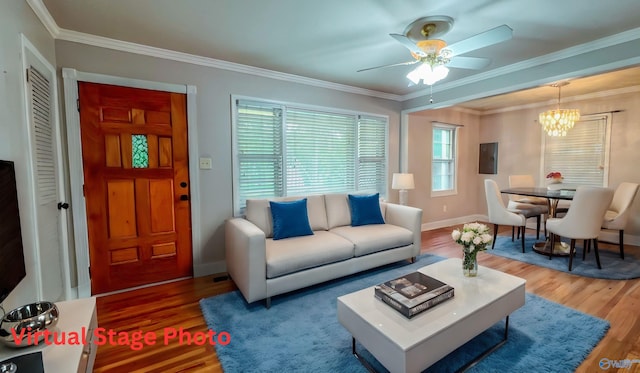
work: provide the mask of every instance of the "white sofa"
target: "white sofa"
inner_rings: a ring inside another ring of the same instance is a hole
[[[225,242],[227,270],[248,303],[264,299],[269,308],[271,297],[322,282],[401,260],[414,261],[421,249],[421,229],[422,209],[381,202],[380,209],[385,223],[357,226],[351,226],[351,212],[347,193],[306,196],[309,223],[314,235],[310,235],[273,240],[273,225],[269,200],[248,200],[245,218],[229,218],[225,224]],[[278,198],[273,201],[285,201],[298,200],[305,197]]]

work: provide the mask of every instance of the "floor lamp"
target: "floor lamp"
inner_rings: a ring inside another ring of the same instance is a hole
[[[414,189],[414,181],[413,174],[409,173],[394,173],[392,181],[392,189],[399,190],[399,203],[402,205],[407,205],[408,197],[408,190]]]

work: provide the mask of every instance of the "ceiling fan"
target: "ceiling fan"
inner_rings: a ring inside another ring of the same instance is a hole
[[[407,26],[402,34],[389,34],[409,50],[414,60],[410,61],[358,70],[359,72],[388,67],[420,64],[417,68],[410,72],[407,76],[414,84],[418,84],[422,79],[425,84],[431,85],[445,77],[448,73],[448,67],[467,69],[481,69],[489,65],[491,59],[485,58],[460,56],[466,53],[511,39],[513,31],[508,25],[502,25],[449,45],[439,37],[447,33],[453,25],[453,18],[446,16],[431,16],[418,19]]]

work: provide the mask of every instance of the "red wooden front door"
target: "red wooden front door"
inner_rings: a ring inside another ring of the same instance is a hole
[[[182,94],[81,82],[79,88],[81,133],[85,199],[87,211],[92,294],[98,294],[192,275],[192,257],[189,189],[186,96]]]

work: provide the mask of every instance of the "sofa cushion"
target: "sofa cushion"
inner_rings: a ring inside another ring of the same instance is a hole
[[[351,215],[351,226],[359,226],[373,224],[384,224],[384,220],[381,213],[379,197],[379,193],[368,195],[348,195]]]
[[[330,229],[341,226],[351,226],[351,213],[347,194],[324,194],[328,229]],[[381,214],[384,218],[386,211],[386,203],[380,203]]]
[[[345,238],[354,244],[355,248],[354,253],[356,257],[365,255],[389,249],[408,245],[413,243],[413,233],[408,229],[389,224],[384,224],[380,225],[368,225],[352,227],[353,226],[344,226],[331,229],[330,232],[337,234]]]
[[[266,239],[266,256],[267,278],[273,278],[307,269],[348,259],[353,257],[354,251],[354,247],[352,243],[346,239],[338,235],[325,231],[316,231],[313,236],[305,236],[290,238],[280,240]]]
[[[310,196],[306,196],[307,202],[307,206],[309,222],[311,227],[313,231],[324,230],[328,230],[327,218],[324,195],[312,195]],[[285,197],[277,200],[287,201],[295,199],[299,199],[303,197]]]
[[[350,225],[351,223],[351,216],[347,194],[325,194],[325,202],[327,214],[328,227],[330,229],[341,226]]]
[[[272,215],[273,227],[273,239],[276,240],[292,237],[313,235],[309,222],[307,212],[307,198],[299,200],[282,202],[270,201],[270,207]]]
[[[260,228],[264,232],[266,237],[269,238],[273,236],[273,225],[269,201],[268,199],[248,199],[246,203],[245,218]],[[307,210],[309,223],[313,231],[322,230],[328,230],[327,217],[325,206],[324,195],[307,196]],[[286,197],[282,198],[273,198],[272,201],[285,201],[298,200],[304,197]]]

